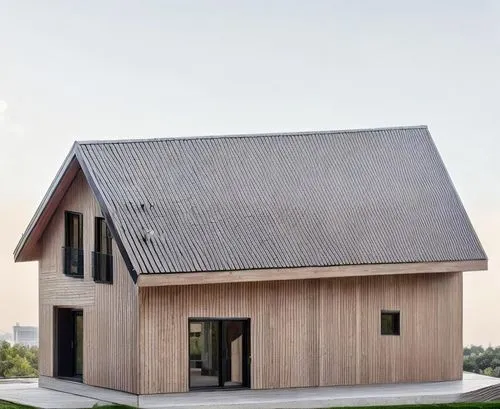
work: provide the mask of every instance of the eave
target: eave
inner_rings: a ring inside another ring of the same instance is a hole
[[[34,261],[38,259],[40,255],[39,241],[45,229],[80,168],[75,154],[76,148],[76,144],[74,144],[42,200],[19,241],[14,251],[14,262]]]
[[[342,277],[407,274],[442,273],[487,270],[488,266],[487,260],[469,260],[467,261],[450,261],[415,263],[377,264],[301,268],[277,269],[262,269],[215,272],[204,272],[157,274],[140,274],[137,281],[138,287],[170,286],[177,285],[217,284],[224,283],[251,282],[312,279]]]

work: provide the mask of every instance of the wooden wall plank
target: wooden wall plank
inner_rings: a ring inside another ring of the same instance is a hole
[[[321,279],[140,288],[140,394],[179,392],[188,391],[188,317],[251,318],[252,381],[252,388],[268,388],[450,380],[461,379],[461,289],[462,277],[460,273],[431,274]],[[401,336],[380,336],[380,314],[382,309],[401,310]]]

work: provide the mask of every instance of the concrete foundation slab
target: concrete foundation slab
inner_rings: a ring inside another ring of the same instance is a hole
[[[95,405],[109,404],[109,402],[104,402],[90,397],[80,396],[39,387],[37,379],[32,380],[0,380],[0,400],[17,403],[23,405],[32,406],[45,409],[72,409],[91,408]]]
[[[465,401],[477,401],[500,400],[500,378],[494,378],[473,374],[465,373],[462,381],[410,384],[368,385],[268,390],[236,390],[205,392],[195,392],[160,395],[136,395],[85,385],[80,383],[42,377],[39,386],[37,382],[0,383],[0,399],[47,409],[51,408],[58,409],[90,408],[95,405],[101,405],[110,402],[145,408],[184,409],[204,408],[265,409],[290,408],[320,408],[346,406],[384,405],[428,403],[447,403]]]

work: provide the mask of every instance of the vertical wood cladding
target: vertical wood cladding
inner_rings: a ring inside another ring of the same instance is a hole
[[[53,318],[55,306],[81,308],[84,312],[84,380],[87,384],[137,393],[159,393],[188,391],[188,317],[251,318],[252,388],[271,388],[448,380],[461,379],[462,329],[462,273],[449,273],[338,278],[141,288],[135,287],[114,242],[114,285],[94,284],[91,275],[91,255],[94,245],[94,217],[101,216],[100,209],[83,175],[79,172],[48,226],[41,240],[42,255],[39,266],[40,292],[40,375],[53,376]],[[82,212],[84,219],[84,279],[67,278],[62,272],[62,247],[64,243],[64,210]],[[401,311],[401,336],[380,336],[380,314],[383,309]]]
[[[53,376],[53,325],[54,307],[70,307],[84,309],[84,366],[83,381],[88,384],[131,392],[137,392],[137,318],[137,289],[131,279],[115,242],[113,242],[114,272],[114,285],[95,284],[92,277],[92,262],[91,253],[94,249],[94,218],[101,216],[99,206],[81,170],[76,176],[68,191],[56,211],[41,239],[42,254],[39,264],[39,301],[40,349],[39,366],[41,375]],[[84,266],[84,279],[66,277],[62,271],[62,246],[64,246],[64,211],[73,211],[83,213]]]
[[[461,379],[462,329],[462,273],[433,274],[342,278],[270,282],[140,288],[140,393],[159,393],[188,391],[188,317],[251,318],[251,383],[253,388],[272,388],[450,380]],[[401,336],[384,336],[380,334],[380,310],[401,310]]]

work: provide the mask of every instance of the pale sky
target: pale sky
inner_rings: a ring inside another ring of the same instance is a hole
[[[11,332],[13,323],[37,324],[37,263],[13,264],[12,251],[74,140],[338,129],[427,124],[490,260],[490,271],[464,274],[464,344],[500,344],[500,20],[500,1],[399,1],[289,1],[112,1],[46,1],[0,0],[0,330]]]

